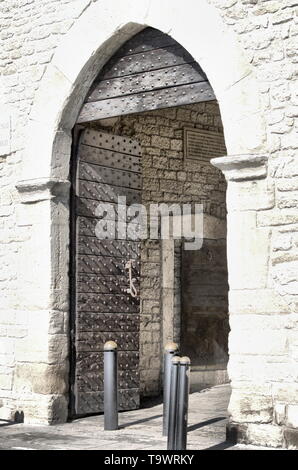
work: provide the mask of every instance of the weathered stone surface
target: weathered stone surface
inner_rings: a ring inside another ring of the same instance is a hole
[[[284,434],[284,438],[285,446],[290,450],[297,450],[298,448],[298,433],[297,429],[289,429],[285,428]]]
[[[50,394],[62,394],[67,393],[68,380],[67,371],[62,368],[60,364],[54,366],[45,364],[19,363],[16,367],[15,372],[14,389],[17,394],[24,394],[28,395],[29,393],[47,395]]]
[[[297,395],[298,393],[298,389],[297,380],[296,382],[292,381],[286,381],[283,383],[274,383],[272,386],[272,395],[277,402],[282,402],[288,404],[292,404],[297,405],[298,403],[298,399]]]
[[[292,311],[291,306],[284,297],[280,296],[274,289],[241,289],[237,290],[230,290],[229,296],[230,313],[250,313],[254,314],[255,313],[259,314],[264,313],[289,313]]]
[[[258,212],[257,217],[257,227],[274,226],[278,226],[292,224],[298,224],[298,216],[296,208],[295,209],[290,207],[291,208],[286,208],[278,210],[279,209],[273,209],[268,211],[264,211]]]
[[[24,416],[24,422],[27,424],[55,424],[61,422],[65,422],[67,418],[67,408],[68,402],[66,397],[62,395],[48,394],[40,395],[42,394],[31,394],[28,396],[23,396],[21,405],[19,403],[19,413],[22,412]]]
[[[239,381],[255,383],[269,383],[274,381],[276,383],[291,383],[291,381],[295,382],[298,377],[298,373],[294,364],[287,364],[288,359],[287,355],[279,356],[263,356],[258,355],[257,360],[255,354],[248,354],[246,355],[234,355],[230,358],[228,366],[229,377],[233,381]],[[278,393],[275,398],[278,399]]]
[[[282,447],[284,442],[283,435],[283,431],[281,427],[268,424],[261,424],[249,423],[245,424],[232,422],[228,424],[227,433],[227,439],[233,443],[240,443],[249,444],[254,443],[254,445],[257,445],[270,448],[271,447]]]
[[[281,427],[270,424],[256,424],[250,423],[247,427],[247,437],[246,444],[253,443],[257,445],[269,447],[281,447],[283,443],[283,431]]]
[[[286,422],[287,426],[294,428],[298,428],[298,405],[289,404],[287,407],[287,420]]]
[[[211,163],[222,171],[228,181],[239,181],[256,180],[261,179],[266,177],[267,173],[267,161],[268,157],[265,155],[232,155],[234,156],[222,157],[212,159]]]
[[[261,289],[266,287],[268,274],[268,260],[270,247],[269,243],[271,232],[269,228],[265,229],[260,229],[256,227],[256,211],[238,212],[234,211],[228,214],[228,258],[229,280],[230,289]]]
[[[240,423],[269,423],[272,421],[273,411],[273,404],[272,397],[268,395],[266,396],[260,396],[255,393],[251,394],[247,394],[247,391],[243,390],[233,390],[231,398],[229,405],[229,413],[233,416],[233,420]]]
[[[236,211],[259,210],[270,209],[274,207],[275,199],[274,182],[267,179],[263,180],[244,181],[240,183],[231,181],[229,182],[227,192],[227,204],[229,208],[229,211]]]
[[[49,191],[38,191],[30,203],[17,207],[21,196],[14,188],[18,180],[39,179],[65,181],[68,177],[72,127],[88,89],[100,68],[124,41],[140,30],[145,23],[168,32],[189,51],[206,72],[220,104],[228,155],[267,155],[268,169],[255,159],[253,165],[244,172],[239,159],[237,171],[229,167],[230,160],[225,161],[226,169],[237,182],[230,182],[229,213],[257,212],[256,223],[246,225],[251,215],[229,224],[229,267],[231,278],[230,311],[237,314],[268,314],[297,312],[297,281],[295,274],[297,260],[297,135],[295,124],[298,102],[296,65],[297,1],[215,0],[201,2],[199,16],[197,2],[192,0],[186,6],[175,0],[161,2],[104,0],[98,3],[85,0],[54,0],[50,3],[32,1],[22,5],[3,3],[3,14],[1,18],[0,99],[1,109],[11,116],[11,152],[0,158],[1,301],[0,322],[0,359],[3,387],[0,393],[1,416],[10,416],[20,405],[23,397],[16,398],[9,389],[13,384],[6,367],[13,369],[16,362],[47,362],[49,350],[48,333],[61,336],[61,342],[53,342],[52,359],[66,362],[67,306],[66,294],[68,289],[68,201],[48,201]],[[224,202],[220,200],[225,188],[209,179],[204,167],[196,172],[184,166],[181,151],[181,134],[171,129],[169,120],[176,116],[175,111],[168,110],[160,114],[158,124],[151,115],[142,127],[150,126],[153,133],[159,127],[152,147],[149,135],[144,132],[144,142],[147,146],[147,169],[165,172],[151,176],[144,195],[147,202],[155,199],[191,201],[200,194],[205,199],[209,214],[223,218]],[[288,337],[288,353],[272,357],[272,368],[267,360],[264,364],[264,376],[273,389],[274,404],[297,405],[291,388],[295,380],[294,367],[298,358],[297,327],[293,324],[280,328],[280,338]],[[280,425],[250,423],[243,431],[249,442],[291,446],[297,445],[297,430],[287,427],[282,441]],[[27,402],[27,415],[45,422],[56,419],[59,414],[65,420],[66,399],[62,396],[41,399],[39,394]],[[213,108],[210,102],[203,110],[179,110],[179,122],[189,124],[189,119],[196,119],[201,126],[209,126]],[[28,311],[57,312],[46,318],[50,326],[38,324],[42,331],[40,336],[32,334],[33,322],[28,323]],[[144,304],[146,324],[152,320],[152,331],[156,331],[160,313],[155,303]],[[269,322],[263,339],[283,350],[282,340],[277,337]],[[276,392],[276,380],[287,380],[284,390]],[[236,383],[238,371],[233,369],[233,362],[238,352],[232,353],[231,372]],[[211,125],[221,127],[221,117],[213,115]],[[257,347],[262,351],[261,334],[256,331]],[[151,279],[158,277],[160,269],[145,274]],[[156,357],[160,354],[156,342],[151,345]],[[275,357],[284,358],[284,373]],[[169,177],[161,189],[159,178]],[[258,364],[252,384],[261,372]],[[246,372],[241,367],[241,374],[250,375],[248,362]],[[15,333],[6,328],[15,325]]]
[[[231,331],[229,339],[229,348],[230,354],[242,354],[257,355],[280,356],[284,355],[288,353],[288,339],[286,334],[281,335],[279,331],[274,331],[256,330],[252,323],[251,329],[247,330],[238,328],[231,328]]]

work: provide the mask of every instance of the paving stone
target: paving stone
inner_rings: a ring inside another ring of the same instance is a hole
[[[103,431],[103,414],[80,419],[64,424],[49,426],[41,426],[17,424],[0,421],[1,435],[0,449],[5,450],[94,450],[103,449],[107,451],[114,450],[166,450],[167,443],[165,437],[161,435],[162,425],[162,402],[158,399],[146,401],[144,408],[137,410],[119,413],[119,431]],[[189,407],[188,438],[188,450],[208,449],[213,450],[235,449],[240,450],[250,448],[245,446],[233,446],[225,442],[225,428],[227,420],[227,409],[230,393],[230,385],[222,385],[190,394]]]

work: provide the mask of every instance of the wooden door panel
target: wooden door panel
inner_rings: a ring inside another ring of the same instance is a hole
[[[79,367],[81,373],[77,376],[83,376],[88,373],[91,372],[97,373],[99,376],[103,370],[103,351],[98,352],[77,352],[77,367]],[[119,371],[125,370],[130,371],[139,369],[139,351],[119,351],[118,356],[118,367]]]
[[[97,182],[93,182],[82,180],[78,182],[80,197],[86,198],[93,199],[97,201],[106,202],[118,203],[118,197],[123,195],[123,191],[121,187],[117,186],[110,185],[104,184],[99,185]],[[126,202],[128,204],[139,203],[140,199],[140,190],[130,189],[127,188],[125,192]]]
[[[82,415],[98,413],[103,410],[103,401],[104,399],[103,392],[81,392],[78,396],[77,407]],[[119,410],[135,409],[139,407],[139,388],[134,389],[120,389],[118,395]]]
[[[126,267],[126,262],[133,259],[133,276],[136,280],[135,285],[139,291],[140,263],[140,241],[126,239],[121,233],[121,240],[116,232],[107,232],[104,239],[98,238],[97,225],[102,218],[111,220],[101,208],[101,204],[110,203],[115,215],[115,223],[118,216],[118,196],[126,197],[127,204],[141,203],[141,153],[139,144],[132,139],[87,129],[83,133],[79,142],[75,195],[75,250],[76,254],[75,269],[75,290],[73,340],[74,362],[72,384],[74,400],[73,411],[74,415],[79,415],[97,413],[103,410],[103,349],[105,341],[113,340],[117,342],[119,354],[119,393],[120,409],[129,409],[138,407],[139,403],[139,320],[140,304],[139,297],[133,297],[126,291],[129,287],[129,279]],[[130,220],[138,230],[138,221]],[[110,239],[111,234],[116,236]]]
[[[87,181],[93,182],[97,182],[108,185],[112,185],[119,186],[122,188],[141,189],[141,182],[138,174],[131,171],[126,171],[107,167],[85,162],[81,162],[80,167],[80,179]]]
[[[103,391],[104,387],[104,381],[103,383],[104,378],[103,373],[97,374],[96,375],[92,374],[93,373],[89,374],[85,373],[84,377],[80,377],[78,380],[78,389],[82,392],[99,392]],[[118,371],[118,379],[119,389],[137,389],[139,385],[139,370],[133,371]]]
[[[146,111],[213,100],[217,99],[204,72],[189,53],[171,37],[155,29],[148,27],[143,30],[126,42],[106,64],[99,73],[86,98],[79,115],[78,122],[85,122],[117,116]],[[88,141],[91,146],[93,138]],[[129,153],[126,149],[123,153]],[[113,149],[117,150],[115,144]]]
[[[104,312],[127,313],[127,312],[134,313],[139,313],[139,298],[132,298],[127,294],[110,294],[78,293],[77,297],[78,305],[78,311],[81,312],[106,313]]]
[[[112,168],[123,170],[127,170],[137,172],[137,171],[141,172],[141,158],[130,154],[121,153],[121,151],[117,152],[117,151],[82,144],[80,148],[80,160],[88,163],[99,164]]]
[[[91,352],[102,351],[104,346],[105,342],[110,341],[116,341],[118,346],[119,350],[131,351],[135,351],[139,349],[139,335],[136,335],[135,332],[125,333],[112,331],[114,332],[78,332],[77,337],[77,348],[78,352]]]
[[[124,258],[122,257],[134,258],[138,258],[139,256],[140,243],[138,241],[116,240],[106,240],[104,243],[96,238],[92,237],[80,236],[78,242],[78,253],[81,254],[95,254],[95,253],[99,256],[110,256]]]
[[[80,331],[85,332],[91,331],[92,332],[108,332],[112,331],[125,332],[130,332],[139,333],[139,315],[127,314],[109,314],[105,313],[101,314],[89,312],[81,312],[79,321],[77,327],[78,335]]]

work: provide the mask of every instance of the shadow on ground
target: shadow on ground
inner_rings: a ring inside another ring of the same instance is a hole
[[[5,420],[0,419],[0,427],[12,426],[13,425],[17,424],[16,422]]]
[[[211,425],[217,422],[224,420],[226,420],[226,417],[217,417],[204,421],[200,422],[191,426],[188,426],[187,431],[190,432],[201,428],[205,426]]]
[[[161,413],[160,415],[156,415],[145,418],[130,422],[126,424],[123,424],[119,426],[119,429],[124,429],[130,426],[132,426],[145,423],[153,420],[156,419],[162,418],[163,415]]]
[[[226,450],[226,449],[234,447],[234,444],[230,442],[225,441],[225,442],[220,443],[207,448],[205,449],[201,449],[206,451],[213,450]]]

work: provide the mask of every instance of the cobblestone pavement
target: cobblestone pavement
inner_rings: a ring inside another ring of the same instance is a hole
[[[166,438],[161,435],[162,421],[162,404],[154,400],[145,402],[146,407],[138,410],[119,413],[120,430],[116,431],[103,431],[103,415],[96,416],[80,419],[64,424],[52,426],[41,426],[17,424],[0,421],[0,449],[11,450],[93,450],[101,449],[108,450],[166,450]],[[225,430],[227,411],[230,389],[228,385],[223,385],[190,394],[189,411],[188,442],[188,450],[198,449],[219,450],[229,449],[238,450],[244,447],[228,445],[225,441]]]

